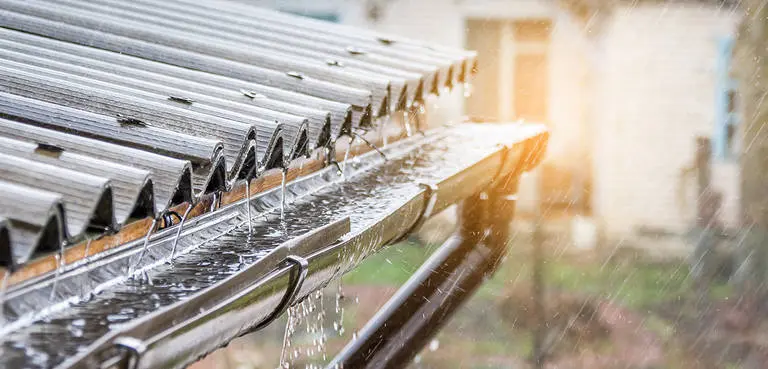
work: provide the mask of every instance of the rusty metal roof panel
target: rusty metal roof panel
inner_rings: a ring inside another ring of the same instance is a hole
[[[141,219],[155,214],[154,196],[151,175],[148,171],[71,152],[52,144],[26,142],[0,136],[0,153],[6,154],[62,168],[107,178],[111,181],[114,205],[114,211],[118,225],[126,224],[130,219]]]
[[[114,144],[103,141],[34,126],[4,119],[0,119],[0,135],[20,140],[51,144],[72,153],[78,153],[102,160],[121,163],[149,171],[153,178],[154,197],[158,211],[183,202],[190,201],[194,198],[192,191],[192,174],[190,162],[150,152]],[[49,116],[52,120],[60,114],[54,111]],[[82,112],[85,117],[92,114]],[[65,110],[72,110],[67,108],[61,107]]]
[[[64,215],[61,195],[55,193],[9,182],[4,180],[0,180],[0,217],[5,233],[4,237],[0,238],[0,266],[12,269],[30,259],[36,251],[51,251],[56,250],[66,238],[64,224]]]
[[[15,156],[0,153],[0,176],[4,181],[48,191],[54,191],[62,196],[64,211],[66,215],[66,233],[69,238],[77,238],[88,231],[101,233],[105,230],[114,230],[116,225],[113,209],[113,199],[110,181],[103,177],[91,175]]]

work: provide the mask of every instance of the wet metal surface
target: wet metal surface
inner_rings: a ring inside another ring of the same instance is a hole
[[[472,181],[492,180],[504,163],[499,141],[515,143],[541,133],[540,128],[526,130],[524,125],[514,127],[458,127],[419,139],[415,149],[413,142],[391,146],[385,150],[390,160],[385,163],[377,153],[361,158],[352,158],[347,165],[346,181],[341,181],[336,173],[326,170],[321,176],[337,176],[334,182],[319,176],[287,186],[285,196],[288,201],[283,220],[280,219],[281,194],[279,188],[252,200],[252,232],[244,204],[235,204],[208,225],[205,217],[186,226],[173,262],[165,262],[173,242],[157,241],[158,246],[150,248],[145,256],[144,269],[138,269],[133,278],[114,279],[124,273],[130,260],[99,269],[98,262],[84,278],[97,279],[102,286],[92,290],[75,291],[86,297],[29,321],[18,319],[11,330],[6,327],[0,348],[0,367],[48,368],[83,357],[102,362],[120,353],[116,346],[97,353],[89,353],[89,347],[97,347],[99,339],[117,332],[129,332],[137,339],[150,339],[155,335],[135,323],[153,313],[180,302],[258,262],[280,245],[312,230],[349,217],[352,231],[335,247],[305,255],[310,261],[310,275],[298,297],[304,296],[355,265],[367,255],[406,232],[417,222],[427,202],[423,183],[438,183],[448,177],[458,178],[452,185],[457,194]],[[267,276],[245,305],[234,310],[237,317],[228,320],[242,325],[231,329],[243,334],[263,319],[277,306],[285,291],[288,268],[282,268]],[[187,344],[174,352],[168,351],[173,345],[161,343],[140,362],[140,367],[181,366],[233,339],[232,330],[223,328],[221,332],[203,339],[193,331],[186,337],[176,337]],[[492,164],[482,176],[466,174],[465,169],[484,161]],[[41,300],[27,306],[15,305],[8,314],[22,315],[28,310],[45,305]],[[67,288],[58,287],[57,293],[72,293],[78,284],[66,284]],[[438,195],[436,212],[449,201]],[[214,327],[216,319],[200,323],[202,327]],[[175,229],[170,229],[167,234],[176,234]]]

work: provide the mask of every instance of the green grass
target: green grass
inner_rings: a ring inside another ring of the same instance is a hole
[[[687,265],[674,262],[667,263],[619,260],[605,263],[598,260],[573,260],[566,258],[545,261],[545,288],[594,296],[615,301],[634,309],[649,309],[661,303],[688,298],[694,294]],[[356,285],[400,286],[410,277],[438,246],[434,245],[423,246],[413,243],[406,242],[393,245],[370,257],[357,268],[345,276],[344,283]],[[531,265],[525,256],[511,255],[494,275],[483,284],[478,293],[479,297],[491,299],[499,297],[503,290],[515,282],[522,283],[530,283]],[[711,296],[716,299],[721,299],[731,294],[731,287],[721,282],[711,285]]]
[[[344,284],[356,285],[399,286],[403,284],[419,267],[428,257],[435,248],[435,247],[424,246],[413,243],[403,242],[388,247],[376,254],[370,256],[356,268],[345,275],[343,280]]]

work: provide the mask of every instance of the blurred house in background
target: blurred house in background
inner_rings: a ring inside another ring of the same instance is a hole
[[[682,235],[694,225],[697,209],[695,154],[697,137],[708,137],[713,144],[712,185],[723,197],[720,220],[727,225],[736,225],[738,214],[738,165],[734,85],[729,73],[732,40],[740,17],[730,4],[712,0],[645,1],[594,0],[241,0],[328,20],[370,28],[457,47],[463,46],[480,52],[480,68],[472,86],[473,94],[464,105],[462,88],[440,98],[441,116],[430,119],[456,120],[465,115],[492,120],[521,120],[546,123],[552,131],[548,160],[539,173],[533,173],[523,187],[527,199],[539,197],[545,210],[559,208],[590,217],[608,240],[653,241],[660,235]],[[535,201],[522,207],[533,210]]]

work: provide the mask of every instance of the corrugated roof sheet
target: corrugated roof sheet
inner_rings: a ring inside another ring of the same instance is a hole
[[[423,46],[415,41],[382,35],[236,3],[211,0],[139,0],[128,3],[117,0],[5,0],[0,3],[0,199],[0,266],[16,268],[42,252],[49,252],[97,233],[117,231],[125,224],[144,217],[156,217],[178,204],[195,201],[203,194],[230,190],[235,181],[251,177],[271,168],[286,167],[294,160],[308,155],[315,149],[333,148],[338,137],[375,124],[374,118],[417,106],[427,95],[467,81],[476,55],[464,51]]]

